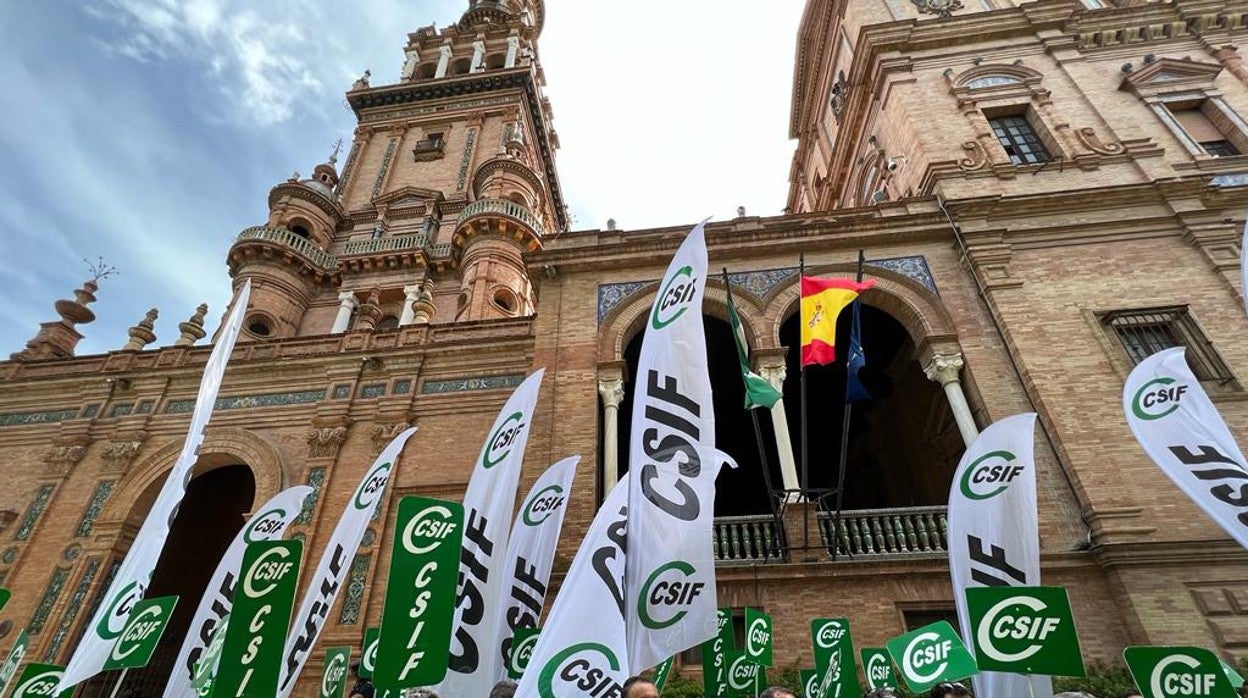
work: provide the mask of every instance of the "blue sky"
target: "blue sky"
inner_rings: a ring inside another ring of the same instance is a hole
[[[435,22],[441,27],[457,20],[467,0],[364,0],[360,2],[273,0],[53,0],[0,3],[0,83],[6,92],[0,141],[0,256],[0,321],[7,329],[2,353],[19,350],[43,322],[57,319],[52,303],[69,295],[88,276],[84,260],[102,256],[122,273],[101,283],[93,324],[81,326],[80,355],[120,349],[127,331],[153,305],[160,309],[157,345],[170,345],[197,304],[209,302],[208,329],[215,328],[229,295],[226,252],[239,230],[266,220],[265,195],[273,184],[325,160],[336,137],[348,140],[355,123],[342,94],[366,67],[372,70],[374,86],[396,81],[407,32]],[[731,218],[740,204],[752,214],[776,214],[783,208],[792,147],[786,132],[794,41],[803,0],[750,3],[736,11],[708,13],[699,0],[633,0],[625,5],[594,0],[547,0],[547,22],[540,49],[561,142],[557,163],[576,229],[602,227],[609,216],[627,229]]]

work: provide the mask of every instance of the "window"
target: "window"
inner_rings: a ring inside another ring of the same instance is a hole
[[[291,232],[300,237],[306,239],[310,239],[310,234],[307,228],[302,225],[291,225],[290,230]]]
[[[1198,144],[1210,155],[1217,157],[1221,157],[1237,155],[1240,154],[1229,141],[1225,140],[1202,141]]]
[[[950,607],[940,608],[908,609],[902,610],[903,620],[907,633],[929,624],[941,621],[947,621],[956,630],[960,628],[955,609]]]
[[[256,314],[251,316],[247,323],[247,329],[250,334],[259,337],[269,337],[272,333],[272,325],[270,320],[262,315]]]
[[[989,124],[1013,164],[1018,165],[1044,163],[1052,159],[1040,138],[1026,117],[1021,115],[990,117]]]
[[[397,329],[399,326],[399,318],[392,315],[388,315],[379,320],[374,330],[381,331]]]
[[[1178,346],[1187,347],[1186,357],[1194,375],[1201,381],[1225,384],[1233,381],[1234,377],[1184,306],[1162,308],[1113,311],[1103,316],[1102,323],[1112,329],[1133,366],[1159,351]]]
[[[1248,140],[1231,115],[1211,98],[1194,100],[1175,100],[1163,102],[1163,108],[1173,118],[1172,129],[1176,123],[1181,133],[1176,133],[1195,154],[1205,154],[1216,157],[1236,156],[1242,153],[1248,145]]]

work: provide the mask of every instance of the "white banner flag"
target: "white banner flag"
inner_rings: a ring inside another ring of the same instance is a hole
[[[1242,495],[1248,483],[1248,464],[1220,415],[1191,371],[1182,346],[1155,353],[1138,364],[1127,379],[1123,394],[1123,407],[1128,424],[1143,449],[1170,479],[1232,538],[1248,549],[1248,505]]]
[[[227,363],[236,341],[249,300],[250,280],[246,280],[239,292],[205,366],[186,438],[179,454],[113,581],[74,652],[54,693],[59,694],[100,672],[116,641],[124,629],[134,604],[142,599],[158,561],[171,525],[186,491],[203,437],[203,431],[211,417]]]
[[[963,454],[951,485],[948,508],[948,550],[955,604],[963,636],[968,647],[973,647],[970,620],[964,590],[969,587],[990,586],[1036,586],[1040,584],[1040,558],[1034,454],[1035,413],[1024,413],[999,420],[984,430]],[[974,678],[976,696],[983,698],[1015,698],[1028,695],[1028,676],[984,671]],[[1037,698],[1051,698],[1052,690],[1049,676],[1031,676],[1031,689]]]
[[[717,602],[713,549],[714,481],[719,469],[719,457],[714,448],[715,426],[702,313],[708,261],[702,223],[687,236],[665,273],[647,322],[636,376],[628,477],[631,511],[628,524],[629,553],[627,575],[628,664],[647,668],[717,635]]]
[[[484,659],[494,661],[495,681],[507,678],[507,661],[510,656],[512,636],[517,628],[535,628],[541,616],[575,471],[580,459],[579,455],[566,458],[549,467],[536,481],[525,498],[512,527],[503,573],[503,606],[498,616],[498,628],[492,638],[495,651]]]
[[[623,587],[627,555],[627,532],[629,486],[621,481],[608,495],[587,532],[553,603],[516,692],[516,696],[550,698],[623,697],[622,684],[632,673],[627,658]]]
[[[314,492],[313,488],[305,485],[297,485],[282,491],[262,505],[243,527],[224,554],[213,576],[207,586],[188,630],[164,692],[164,698],[183,698],[193,694],[191,685],[195,666],[210,642],[214,631],[221,618],[230,612],[237,578],[247,543],[281,539],[289,525],[298,515],[306,498]]]
[[[327,616],[334,603],[374,513],[394,472],[394,467],[406,442],[416,431],[417,427],[410,427],[394,438],[382,451],[355,490],[344,510],[309,583],[297,614],[293,616],[291,628],[284,650],[279,691],[282,697],[289,696],[325,624]]]
[[[521,467],[544,371],[539,369],[525,380],[510,397],[496,419],[477,460],[463,500],[465,527],[448,674],[441,685],[440,694],[452,696],[486,696],[496,681],[494,657],[497,651],[496,633],[501,609],[510,524],[514,508]]]

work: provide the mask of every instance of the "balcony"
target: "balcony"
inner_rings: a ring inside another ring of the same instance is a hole
[[[539,239],[545,235],[544,230],[539,220],[526,208],[512,201],[504,199],[484,198],[467,205],[458,217],[457,228],[461,228],[474,219],[492,217],[501,217],[510,219],[523,225]]]
[[[413,148],[413,154],[415,161],[420,162],[430,161],[440,159],[444,156],[444,142],[442,138],[436,139],[423,139],[416,142]]]
[[[317,271],[323,273],[332,273],[338,271],[339,263],[335,256],[318,247],[308,240],[284,228],[276,228],[264,226],[253,226],[242,231],[238,236],[230,252],[231,263],[235,263],[246,257],[250,256],[248,247],[260,247],[284,253],[289,257],[297,255],[305,260]]]
[[[376,239],[355,241],[346,243],[342,249],[341,255],[345,257],[349,256],[370,255],[386,252],[393,252],[424,249],[428,242],[428,235],[422,234],[387,237]]]
[[[716,517],[714,521],[713,534],[714,555],[717,563],[768,561],[779,561],[783,559],[785,552],[782,533],[776,526],[776,521],[772,516],[763,515],[755,516]]]
[[[818,512],[817,517],[818,532],[811,530],[811,546],[822,551],[821,556],[830,559],[831,541],[835,539],[840,541],[838,560],[879,560],[920,556],[945,556],[947,552],[947,515],[945,506],[854,510],[844,510],[841,515],[838,535],[833,536],[834,518],[832,512]],[[769,515],[715,517],[713,533],[714,554],[718,565],[759,562],[781,563],[788,560],[790,550],[787,541],[795,541],[794,545],[801,546],[802,531],[785,531],[778,528],[776,519]],[[782,518],[791,524],[793,518]]]
[[[342,246],[340,255],[344,270],[353,272],[416,267],[425,267],[427,262],[428,235],[421,233],[347,242]]]

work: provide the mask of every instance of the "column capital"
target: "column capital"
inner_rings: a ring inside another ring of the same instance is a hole
[[[337,295],[341,305],[353,307],[358,304],[355,293],[352,291],[342,291]]]
[[[757,373],[774,388],[778,390],[782,390],[784,381],[787,375],[786,364],[782,361],[775,363],[759,363],[757,366]]]
[[[611,378],[598,380],[598,390],[604,402],[605,407],[617,408],[620,404],[624,396],[624,381],[620,378]]]
[[[417,299],[423,287],[421,284],[412,284],[403,286],[403,291],[408,301],[413,301]]]
[[[924,368],[924,372],[927,377],[943,386],[960,380],[959,374],[964,365],[963,356],[959,353],[952,354],[939,354],[933,355],[930,361]]]

